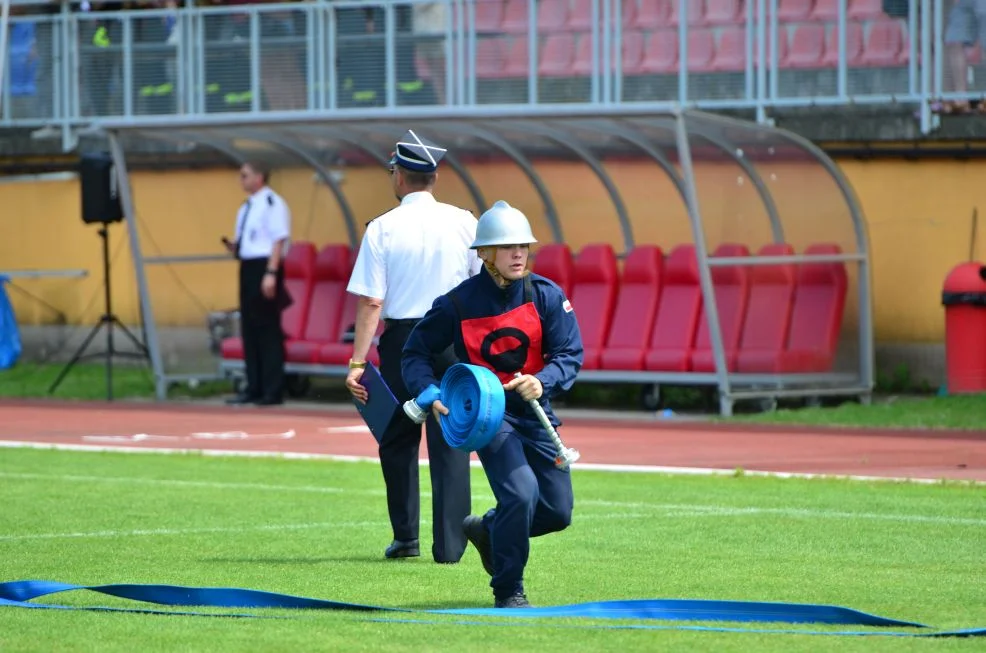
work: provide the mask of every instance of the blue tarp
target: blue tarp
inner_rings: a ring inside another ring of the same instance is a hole
[[[14,366],[19,359],[22,349],[19,329],[13,307],[6,292],[6,284],[11,280],[6,275],[0,275],[0,369],[8,369]]]

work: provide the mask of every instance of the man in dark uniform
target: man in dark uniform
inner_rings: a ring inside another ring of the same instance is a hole
[[[548,398],[571,387],[583,363],[583,347],[578,324],[569,300],[553,281],[528,271],[529,244],[536,242],[524,214],[501,200],[480,217],[474,246],[484,262],[484,270],[438,299],[411,333],[403,351],[402,375],[413,397],[440,381],[431,373],[431,357],[452,344],[460,361],[491,369],[502,382],[506,395],[505,414],[499,430],[488,445],[477,451],[498,504],[483,516],[468,516],[462,525],[467,537],[475,545],[491,581],[496,607],[529,607],[522,579],[529,555],[530,538],[565,529],[570,523],[574,500],[569,470],[555,467],[556,448],[528,401],[538,399],[552,425],[561,425],[550,406]],[[448,414],[447,408],[438,400],[432,406],[432,413]]]
[[[369,349],[381,316],[387,326],[379,338],[380,373],[397,399],[403,402],[410,398],[401,376],[401,352],[408,334],[436,298],[478,271],[481,264],[469,247],[475,236],[477,220],[469,211],[437,201],[432,194],[444,150],[411,130],[398,142],[391,163],[391,184],[401,204],[368,223],[347,290],[358,296],[353,352],[346,384],[355,399],[366,402],[367,392],[360,382]],[[419,557],[419,454],[421,427],[402,414],[396,424],[380,438],[379,454],[387,492],[387,501],[394,539],[384,553],[387,558]],[[469,454],[449,447],[435,418],[427,420],[426,433],[433,498],[433,558],[438,563],[458,563],[467,545],[460,525],[471,510]],[[456,362],[450,351],[439,353],[429,374],[441,375],[447,367]]]
[[[239,279],[239,297],[242,337],[247,384],[246,391],[228,402],[234,404],[274,405],[283,403],[284,379],[284,335],[281,323],[282,312],[292,302],[284,285],[283,259],[287,251],[291,220],[290,211],[284,199],[268,186],[270,170],[258,162],[247,162],[240,167],[241,188],[250,195],[238,212],[235,237],[232,242],[224,239],[225,246],[240,260]]]

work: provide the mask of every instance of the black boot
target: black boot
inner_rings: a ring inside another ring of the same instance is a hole
[[[416,557],[420,556],[419,543],[417,539],[405,541],[395,539],[385,551],[385,557],[391,559],[412,557]]]
[[[484,525],[481,517],[473,515],[465,517],[463,524],[463,531],[467,538],[476,548],[479,554],[485,570],[492,577],[494,574],[494,568],[492,558],[492,551],[489,533]]]

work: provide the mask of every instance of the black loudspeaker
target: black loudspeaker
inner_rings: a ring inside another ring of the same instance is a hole
[[[83,222],[87,224],[103,224],[123,221],[124,216],[112,157],[107,153],[83,153],[80,160],[80,178]]]

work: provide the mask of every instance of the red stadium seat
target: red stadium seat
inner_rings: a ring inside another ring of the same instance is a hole
[[[688,371],[702,300],[697,261],[694,245],[684,244],[673,249],[665,263],[663,288],[661,292],[655,321],[644,359],[645,370],[676,372]]]
[[[577,39],[575,54],[571,69],[572,73],[579,76],[588,76],[592,74],[592,35],[589,33],[578,33],[574,35]]]
[[[860,65],[863,52],[863,25],[858,22],[848,22],[846,34],[846,61],[848,67],[856,67]],[[838,47],[839,31],[837,25],[833,25],[829,31],[824,54],[822,60],[823,65],[830,67],[837,67],[839,54]]]
[[[506,0],[504,9],[504,13],[500,28],[503,32],[513,34],[526,34],[529,30],[529,3],[534,0]]]
[[[315,262],[315,272],[308,320],[300,338],[286,341],[286,361],[297,363],[317,363],[319,349],[323,343],[336,341],[348,283],[351,272],[352,251],[348,245],[340,244],[325,245],[319,253]]]
[[[738,351],[747,311],[749,292],[750,266],[736,266],[720,267],[711,267],[711,273],[716,301],[716,305],[727,370],[735,371]],[[703,306],[699,319],[698,329],[691,367],[695,372],[716,372],[715,363],[706,311],[707,307]],[[715,250],[713,257],[740,257],[749,255],[749,250],[744,244],[722,244]]]
[[[476,0],[474,12],[476,31],[480,33],[486,32],[487,33],[499,32],[504,14],[504,2],[501,0]]]
[[[782,23],[807,21],[813,8],[813,0],[778,0],[778,22]]]
[[[568,245],[561,243],[549,243],[541,246],[535,253],[532,267],[532,271],[553,281],[560,286],[566,296],[571,297],[573,283],[574,269],[573,256]]]
[[[358,297],[346,291],[336,334],[332,341],[320,346],[317,356],[317,363],[331,365],[346,365],[352,356],[353,342],[343,342],[344,337],[350,332],[355,323],[357,309]],[[366,359],[376,364],[380,361],[375,346],[371,346]],[[359,251],[353,251],[350,259],[349,270],[352,269]],[[382,332],[385,325],[381,319],[376,332],[377,337]]]
[[[903,22],[898,20],[876,20],[870,26],[860,64],[867,66],[896,66],[905,64],[905,36],[903,28]]]
[[[505,77],[504,64],[504,48],[507,39],[499,38],[484,38],[477,41],[476,50],[476,72],[477,78],[486,79],[492,79]]]
[[[568,16],[567,29],[574,32],[587,32],[592,31],[593,27],[592,18],[592,8],[593,0],[574,0],[572,7],[571,12]],[[622,17],[626,26],[626,16]],[[626,1],[623,6],[626,7]]]
[[[568,25],[569,19],[569,0],[536,0],[537,8],[537,28],[539,32],[561,31],[570,29]]]
[[[712,70],[723,72],[736,72],[745,70],[746,64],[746,27],[726,27],[721,30],[719,44],[711,64]]]
[[[689,31],[688,48],[688,72],[711,72],[716,50],[715,39],[715,32],[710,29],[694,29]]]
[[[781,359],[789,331],[795,288],[796,268],[794,264],[755,265],[750,270],[751,281],[749,302],[737,362],[737,371],[741,373],[766,373],[779,371]],[[766,244],[758,253],[762,256],[789,256],[794,254],[794,248],[787,244]]]
[[[645,38],[643,32],[637,31],[624,31],[622,34],[622,62],[621,60],[622,71],[624,75],[634,75],[640,73],[644,54]]]
[[[652,30],[664,27],[669,26],[670,10],[670,2],[667,0],[640,0],[639,5],[633,15],[632,23],[629,23],[633,28],[643,30]],[[633,2],[624,3],[625,7]]]
[[[638,72],[644,74],[676,73],[678,69],[679,40],[677,30],[666,29],[652,32],[645,47]]]
[[[544,41],[540,53],[538,64],[538,74],[543,77],[561,77],[571,75],[575,56],[575,36],[570,33],[548,34]]]
[[[839,0],[815,0],[809,19],[814,21],[833,22],[837,20],[838,16],[838,6]]]
[[[883,10],[883,5],[882,0],[849,0],[847,11],[847,17],[852,20],[865,21],[884,18],[888,17]]]
[[[316,251],[315,247],[311,242],[299,241],[291,244],[284,262],[285,286],[294,303],[282,313],[282,327],[288,340],[299,338],[307,321],[313,280]],[[221,356],[225,359],[244,359],[243,346],[241,337],[225,338],[221,344]]]
[[[779,66],[789,68],[814,68],[821,67],[825,48],[825,26],[820,24],[803,24],[797,26],[790,38],[790,45],[785,57],[779,59]],[[780,31],[779,39],[784,39],[784,32]]]
[[[530,73],[529,42],[527,35],[520,35],[514,37],[509,44],[504,44],[504,59],[503,76],[513,78],[527,78]]]
[[[804,264],[799,265],[797,284],[792,311],[791,326],[786,347],[781,358],[780,371],[789,372],[818,372],[831,370],[838,344],[845,304],[848,281],[844,264],[840,262]],[[805,254],[839,254],[842,250],[837,244],[817,244],[806,248]]]
[[[728,25],[745,24],[744,4],[742,0],[706,0],[706,5],[705,18],[709,25]]]
[[[600,368],[610,370],[642,370],[644,366],[644,356],[652,330],[662,290],[664,260],[661,248],[654,245],[634,246],[625,259],[611,325],[606,342],[600,358]]]
[[[618,275],[617,259],[613,248],[608,244],[591,244],[585,246],[575,259],[574,270],[574,280],[571,301],[576,311],[584,349],[584,369],[599,369],[601,354],[609,332],[616,299]]]
[[[705,11],[705,4],[704,0],[687,0],[687,24],[690,26],[697,26],[706,24]],[[668,20],[669,25],[677,27],[679,23],[680,0],[669,0],[670,8]]]

